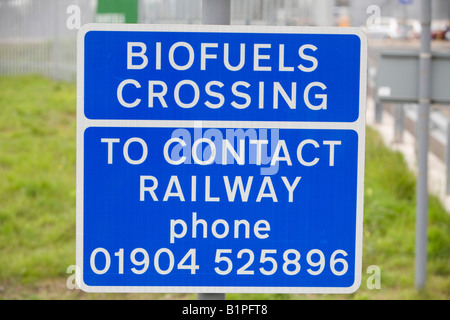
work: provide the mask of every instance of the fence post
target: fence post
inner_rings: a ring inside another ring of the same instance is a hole
[[[446,195],[450,195],[450,119],[448,118],[447,117],[446,135],[446,139],[445,156],[446,176]]]
[[[399,143],[403,142],[403,135],[405,119],[404,109],[404,105],[403,104],[394,105],[393,113],[394,115],[394,141],[395,143]]]
[[[380,124],[382,123],[383,105],[380,101],[375,101],[375,123]]]
[[[422,0],[421,5],[421,23],[422,27],[421,36],[421,46],[419,58],[419,104],[417,126],[418,156],[418,168],[416,198],[416,241],[415,245],[416,249],[415,256],[415,287],[418,289],[424,289],[426,282],[427,246],[428,204],[428,160],[429,138],[429,128],[431,80],[431,0]]]
[[[230,25],[231,5],[231,0],[202,0],[202,24],[226,25]]]

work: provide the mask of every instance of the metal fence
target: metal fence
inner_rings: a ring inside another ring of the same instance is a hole
[[[95,6],[95,0],[0,0],[0,74],[7,75],[30,74],[40,74],[57,80],[74,81],[76,77],[76,29],[69,29],[66,25],[68,15],[67,8],[76,2],[81,11],[80,22],[85,23],[93,21]]]
[[[97,5],[97,0],[0,0],[0,75],[39,74],[56,80],[75,81],[76,77],[76,45],[77,29],[71,25],[71,16],[75,13],[69,9],[76,6],[79,11],[79,25],[95,21]],[[334,0],[232,0],[231,17],[233,24],[295,25],[301,25],[334,24],[333,17]],[[139,0],[138,23],[182,23],[186,24],[201,23],[201,6],[202,0]],[[327,8],[328,20],[323,22],[324,8]]]

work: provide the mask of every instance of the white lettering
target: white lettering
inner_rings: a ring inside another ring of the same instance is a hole
[[[211,90],[211,86],[217,86],[221,89],[224,85],[222,82],[218,81],[211,81],[207,83],[205,87],[205,91],[208,95],[219,99],[219,103],[214,104],[208,101],[204,102],[206,106],[212,109],[217,109],[223,106],[225,99],[223,95],[221,93],[215,92]]]
[[[202,138],[197,140],[193,143],[192,150],[192,156],[195,162],[201,165],[207,165],[212,164],[214,160],[216,155],[216,148],[214,143],[209,139],[205,138]],[[198,146],[203,142],[207,143],[210,146],[211,152],[210,158],[205,160],[201,160],[197,155],[197,150]]]
[[[149,192],[151,196],[154,201],[158,201],[158,199],[154,191],[158,186],[158,180],[153,176],[140,176],[140,201],[145,201],[145,192]],[[153,183],[153,185],[149,187],[145,187],[145,182],[150,179]]]
[[[222,164],[225,165],[227,164],[227,150],[230,151],[230,152],[239,165],[244,165],[245,163],[245,141],[243,140],[239,140],[239,155],[233,147],[227,139],[223,140],[222,149]]]
[[[301,71],[306,72],[310,72],[314,71],[317,67],[318,65],[318,61],[315,57],[307,55],[304,52],[305,49],[310,49],[314,51],[318,50],[316,49],[318,48],[313,45],[309,44],[307,44],[300,47],[298,53],[301,58],[305,60],[313,62],[311,67],[306,67],[301,64],[297,66]]]
[[[178,165],[182,163],[186,160],[186,157],[184,156],[180,157],[180,159],[175,161],[176,160],[172,160],[169,155],[169,148],[172,143],[177,142],[183,146],[183,147],[187,145],[185,141],[179,138],[170,138],[165,144],[163,154],[164,152],[164,157],[166,161],[170,164],[174,165]]]
[[[206,176],[205,179],[205,201],[212,202],[220,202],[220,198],[218,197],[211,197],[211,189],[210,176]]]
[[[180,201],[184,202],[185,200],[179,181],[177,176],[171,176],[164,196],[163,201],[167,201],[169,197],[177,197],[181,200]],[[173,185],[174,187],[175,185],[176,192],[172,192]]]
[[[279,47],[279,71],[294,71],[294,67],[286,67],[284,64],[284,44],[280,44]]]
[[[127,69],[142,69],[146,67],[148,63],[148,59],[145,53],[147,49],[145,43],[139,42],[127,42]],[[133,64],[133,57],[136,57],[141,58],[142,62],[139,64]],[[138,52],[133,52],[133,47],[138,47],[142,49]]]
[[[285,140],[279,140],[276,147],[271,161],[270,164],[272,167],[277,161],[278,163],[281,159],[282,160],[286,161],[289,166],[293,165],[292,164],[288,150],[286,145]],[[283,149],[284,157],[280,157],[279,154],[281,149]]]
[[[240,236],[239,230],[240,226],[244,226],[244,231],[243,238],[250,238],[250,223],[246,220],[235,220],[230,223],[223,219],[217,219],[212,222],[211,227],[211,235],[220,240],[226,237],[230,234],[230,225],[234,228],[233,237],[237,240]],[[170,243],[174,243],[176,239],[181,239],[185,237],[189,231],[188,229],[188,225],[184,219],[171,219],[169,233]],[[191,217],[192,221],[191,228],[192,226],[191,234],[192,238],[202,237],[204,239],[208,239],[208,223],[206,220],[198,218],[197,212],[193,212]],[[256,238],[261,239],[265,239],[269,237],[270,225],[267,220],[257,220],[253,227],[253,233]],[[199,225],[201,225],[201,229],[199,229]]]
[[[280,93],[288,105],[290,109],[296,109],[296,87],[297,83],[292,81],[291,86],[291,98],[289,98],[287,94],[279,82],[274,82],[273,104],[273,109],[278,109],[278,93]]]
[[[271,67],[269,66],[260,66],[259,64],[260,60],[268,60],[270,59],[270,55],[266,55],[260,54],[259,50],[262,49],[269,49],[271,48],[271,44],[254,44],[254,71],[271,71]]]
[[[262,234],[261,235],[261,231],[270,231],[270,225],[268,221],[264,220],[259,220],[255,223],[254,228],[254,233],[257,238],[261,239],[265,239],[269,237],[268,233]],[[264,226],[259,226],[262,225]]]
[[[176,237],[177,238],[179,239],[182,238],[186,235],[187,231],[187,227],[186,223],[182,220],[180,219],[176,219],[178,220],[171,219],[170,222],[170,243],[174,243]],[[175,229],[177,225],[180,225],[182,229],[183,230],[179,233],[176,232]]]
[[[305,88],[304,95],[304,100],[306,105],[309,109],[314,110],[327,109],[327,95],[325,94],[316,94],[315,97],[317,99],[322,99],[322,102],[317,106],[312,105],[309,99],[309,92],[312,87],[320,87],[323,91],[327,88],[323,83],[319,82],[312,82]]]
[[[312,161],[308,162],[303,159],[302,152],[303,147],[307,144],[311,144],[316,148],[320,147],[319,146],[318,144],[315,140],[309,139],[305,139],[307,140],[303,140],[298,146],[297,151],[297,157],[300,163],[305,166],[314,166],[319,160],[319,158],[315,157]]]
[[[201,70],[206,70],[206,59],[217,59],[217,55],[215,54],[207,54],[206,52],[206,48],[216,48],[218,47],[218,43],[201,43],[201,53],[200,57],[201,63]]]
[[[148,107],[151,108],[154,106],[154,102],[153,102],[155,97],[158,98],[161,104],[164,108],[168,108],[167,104],[165,101],[164,96],[166,95],[167,91],[167,86],[165,82],[161,81],[149,81],[148,84],[149,85],[148,92]],[[159,92],[155,92],[154,87],[157,86],[163,87],[161,88],[163,89]]]
[[[240,70],[244,66],[245,60],[245,44],[243,43],[240,44],[240,57],[239,64],[236,66],[232,66],[229,61],[229,45],[228,43],[224,43],[224,64],[227,69],[231,71],[236,71]]]
[[[215,221],[214,221],[212,225],[212,233],[215,237],[220,239],[224,238],[228,235],[229,231],[229,227],[228,223],[224,220],[223,219],[219,219]],[[222,234],[219,234],[217,231],[217,226],[218,224],[222,224],[224,226],[224,230]]]
[[[257,165],[261,165],[261,148],[262,144],[268,144],[268,140],[250,140],[250,144],[256,144],[257,148],[256,153],[256,163]]]
[[[231,102],[231,105],[237,109],[243,109],[247,108],[250,105],[251,101],[251,97],[247,94],[236,90],[238,86],[243,86],[246,88],[250,87],[250,84],[244,81],[237,81],[239,82],[235,82],[232,86],[232,93],[236,96],[245,99],[246,102],[243,104],[239,104],[234,101]]]
[[[139,103],[140,103],[141,99],[136,99],[132,102],[131,103],[127,103],[123,98],[123,89],[125,85],[129,84],[133,84],[136,88],[140,88],[141,86],[138,81],[131,79],[127,79],[122,81],[119,85],[117,89],[117,98],[120,104],[125,107],[130,108],[136,107]]]
[[[174,90],[174,97],[177,104],[179,106],[183,108],[191,108],[195,106],[198,102],[200,97],[200,94],[198,86],[194,81],[190,80],[184,80],[179,82],[178,82]],[[181,88],[184,85],[189,85],[193,88],[194,92],[194,96],[193,100],[189,103],[185,103],[180,100],[180,96],[179,92]]]
[[[124,145],[123,149],[123,153],[124,157],[129,164],[137,165],[142,163],[146,160],[148,153],[148,148],[146,143],[143,139],[135,137],[127,140]],[[142,154],[140,159],[134,160],[129,157],[129,153],[128,152],[129,146],[132,142],[136,142],[140,144],[142,148]]]
[[[228,177],[229,176],[223,176],[226,191],[229,203],[230,202],[234,202],[234,201],[236,194],[237,188],[239,188],[240,194],[243,203],[248,201],[248,199],[253,179],[253,176],[248,177],[247,183],[245,189],[244,188],[241,176],[236,176],[235,181],[234,179],[232,190],[230,187],[230,183]]]
[[[324,146],[325,145],[329,145],[330,146],[329,157],[329,166],[334,166],[334,158],[335,150],[334,146],[337,145],[341,145],[341,141],[323,141]]]
[[[169,60],[170,64],[174,69],[179,70],[185,70],[189,69],[192,65],[194,61],[194,51],[192,47],[189,43],[185,42],[178,42],[174,44],[173,44],[169,50]],[[184,47],[188,50],[189,56],[189,58],[185,65],[180,65],[176,63],[174,58],[175,50],[179,47]]]
[[[292,185],[289,184],[289,182],[285,176],[281,177],[289,193],[289,202],[293,202],[293,193],[297,185],[301,178],[297,176],[294,181]]]
[[[113,162],[113,143],[117,143],[120,142],[120,139],[116,138],[102,138],[101,141],[103,143],[107,143],[108,145],[108,164],[112,164]]]
[[[256,202],[260,202],[262,197],[268,197],[272,198],[273,202],[278,202],[276,194],[274,190],[271,178],[269,176],[265,176],[261,185],[261,187],[257,197]],[[264,193],[267,185],[269,188],[269,193]]]

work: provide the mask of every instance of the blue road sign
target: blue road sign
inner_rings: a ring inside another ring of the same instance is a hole
[[[366,39],[358,30],[327,28],[272,28],[217,26],[163,26],[89,25],[80,30],[78,46],[77,253],[79,285],[83,290],[98,292],[313,292],[322,293],[353,292],[358,288],[361,276],[364,155]]]
[[[252,121],[313,121],[352,122],[357,120],[359,116],[361,49],[361,40],[358,34],[319,34],[228,32],[217,33],[211,32],[135,32],[92,30],[84,35],[84,115],[90,119],[217,120]],[[328,108],[332,105],[346,106],[341,108]]]

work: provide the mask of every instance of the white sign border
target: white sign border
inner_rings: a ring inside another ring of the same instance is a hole
[[[322,293],[327,294],[349,294],[355,292],[361,285],[364,184],[366,103],[367,69],[367,36],[360,28],[273,26],[172,25],[130,24],[86,24],[78,31],[77,46],[77,162],[76,185],[76,263],[77,267],[76,282],[78,287],[84,291],[89,292],[146,293],[275,293],[304,294]],[[89,286],[83,282],[83,220],[84,152],[84,131],[89,127],[159,127],[192,128],[199,127],[199,122],[203,128],[258,128],[353,130],[358,134],[358,155],[355,254],[355,278],[353,284],[348,287],[260,287],[204,286]],[[301,122],[247,121],[212,121],[192,120],[188,121],[180,120],[175,121],[167,120],[93,120],[85,118],[84,109],[84,37],[90,31],[136,31],[220,33],[270,33],[303,34],[348,34],[358,36],[361,44],[360,51],[360,78],[359,117],[355,122]]]

